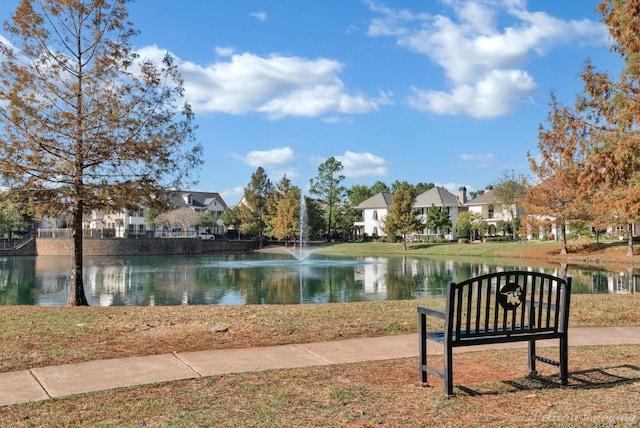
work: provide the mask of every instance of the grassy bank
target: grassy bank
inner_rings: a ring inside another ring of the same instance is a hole
[[[505,242],[449,243],[436,244],[420,243],[407,243],[407,251],[403,250],[402,244],[381,242],[360,242],[331,244],[321,248],[319,252],[329,255],[396,255],[429,256],[474,257],[497,259],[522,259],[543,260],[548,262],[561,263],[567,262],[589,264],[611,264],[640,265],[640,258],[637,254],[632,257],[627,256],[627,247],[625,242],[590,243],[568,242],[569,253],[565,255],[560,254],[561,247],[560,243],[552,241],[532,241],[527,243]]]
[[[87,307],[83,308],[16,306],[0,306],[0,372],[4,372],[92,360],[215,349],[238,348],[314,342],[417,332],[416,306],[422,304],[444,308],[444,299],[428,300],[369,302],[305,305],[188,306],[168,307]],[[609,326],[640,326],[640,294],[612,295],[575,294],[572,298],[570,325],[574,327]],[[217,331],[220,326],[227,327],[225,332]]]

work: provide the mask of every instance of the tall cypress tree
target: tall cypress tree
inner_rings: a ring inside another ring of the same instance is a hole
[[[193,115],[190,105],[184,102],[182,80],[172,56],[166,55],[160,65],[139,57],[132,49],[130,39],[137,34],[128,20],[127,0],[22,0],[5,28],[13,44],[0,43],[2,77],[0,85],[0,174],[5,186],[33,203],[35,215],[44,216],[71,213],[73,236],[72,276],[67,305],[87,305],[82,276],[82,215],[93,210],[119,210],[126,207],[137,207],[147,198],[164,194],[165,190],[190,185],[189,175],[200,167],[202,147],[194,141]]]

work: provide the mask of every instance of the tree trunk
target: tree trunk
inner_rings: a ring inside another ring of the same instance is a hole
[[[402,236],[403,248],[403,250],[406,251],[406,236],[404,233]]]
[[[331,242],[331,232],[332,216],[332,212],[333,208],[332,204],[329,204],[329,208],[328,225],[328,232],[327,241],[330,242]]]
[[[80,200],[76,206],[73,213],[73,223],[72,227],[73,237],[73,245],[72,268],[70,289],[66,306],[89,306],[84,290],[83,277],[83,259],[82,236],[82,222],[83,204]]]
[[[562,223],[560,230],[562,234],[562,240],[561,238],[562,245],[560,254],[562,255],[566,255],[567,253],[567,247],[566,230],[566,226],[563,224]]]
[[[628,228],[628,241],[627,256],[632,257],[633,257],[634,253],[633,246],[633,235],[632,233],[633,229],[633,225],[629,223]]]

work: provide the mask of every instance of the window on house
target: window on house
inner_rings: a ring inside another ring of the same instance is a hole
[[[488,210],[488,218],[490,218],[490,219],[494,218],[494,207],[493,205],[489,205]]]
[[[378,214],[377,210],[374,210],[373,212],[372,219],[374,220],[378,220]]]
[[[135,209],[131,209],[127,210],[127,215],[130,217],[144,217],[144,211],[142,208],[139,208]]]

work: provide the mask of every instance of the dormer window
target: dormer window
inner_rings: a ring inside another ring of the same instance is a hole
[[[187,205],[192,205],[193,203],[192,195],[189,193],[183,195],[183,199],[184,199]]]

